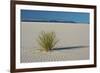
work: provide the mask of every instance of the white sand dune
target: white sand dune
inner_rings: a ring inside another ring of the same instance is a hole
[[[25,63],[32,62],[40,62],[55,61],[59,61],[76,60],[82,60],[89,59],[89,24],[85,24],[71,23],[57,23],[41,22],[21,22],[21,62]],[[40,49],[40,48],[36,40],[37,38],[38,40],[38,35],[39,35],[41,31],[54,31],[56,33],[57,37],[59,40],[59,41],[55,47],[57,48],[70,47],[82,46],[86,46],[88,47],[83,47],[68,49],[59,50],[55,50],[51,52],[45,53],[47,52],[37,50]]]

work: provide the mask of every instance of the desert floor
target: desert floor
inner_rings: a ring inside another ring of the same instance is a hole
[[[89,59],[89,24],[69,23],[57,23],[41,22],[21,22],[21,27],[20,25],[21,29],[20,36],[21,41],[20,42],[21,48],[20,53],[21,63],[38,62],[60,61],[78,60],[85,60]],[[36,40],[37,38],[38,40],[38,35],[39,35],[41,31],[46,31],[46,32],[50,31],[54,31],[55,32],[57,37],[59,40],[59,41],[52,51],[48,52],[43,51],[39,50],[41,49]]]

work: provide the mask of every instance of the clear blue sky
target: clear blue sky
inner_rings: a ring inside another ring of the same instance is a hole
[[[77,12],[65,12],[51,11],[46,11],[32,10],[21,10],[21,21],[36,21],[34,20],[38,21],[42,20],[45,21],[62,21],[67,22],[67,21],[79,23],[89,23],[90,17],[89,13]]]

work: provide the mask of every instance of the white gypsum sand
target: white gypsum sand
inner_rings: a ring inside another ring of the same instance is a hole
[[[61,23],[45,22],[21,22],[21,36],[20,34],[21,40],[21,61],[22,63],[37,62],[42,62],[55,61],[59,61],[76,60],[84,60],[89,59],[89,24],[75,23]],[[57,49],[58,47],[58,50],[54,50],[50,52],[41,51],[38,49],[41,49],[39,45],[36,40],[37,38],[38,40],[38,35],[39,35],[41,31],[52,31],[56,33],[56,35],[59,40],[59,41],[55,47]]]

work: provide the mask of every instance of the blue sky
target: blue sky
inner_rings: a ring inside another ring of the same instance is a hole
[[[34,21],[32,22],[37,21],[42,21],[40,20],[45,21],[51,21],[55,22],[53,21],[59,22],[60,21],[65,22],[69,22],[82,23],[89,23],[90,17],[89,13],[77,12],[65,12],[51,11],[47,11],[33,10],[21,10],[21,21]]]

